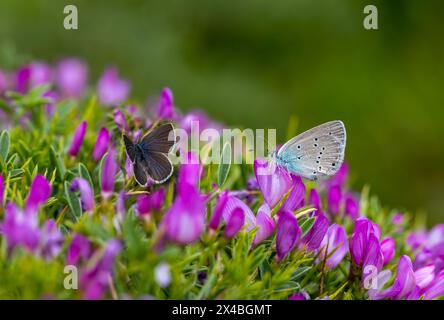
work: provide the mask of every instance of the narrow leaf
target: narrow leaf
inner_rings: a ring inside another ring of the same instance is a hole
[[[228,176],[230,170],[231,164],[231,144],[227,141],[224,145],[222,152],[221,163],[219,164],[218,173],[218,185],[221,186],[224,184]]]

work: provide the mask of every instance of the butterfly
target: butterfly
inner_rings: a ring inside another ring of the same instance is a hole
[[[346,132],[345,127],[342,121],[337,120],[325,123],[301,133],[287,142],[277,151],[272,152],[270,155],[274,163],[291,173],[311,180],[325,179],[335,174],[343,164],[346,142]]]
[[[176,141],[176,137],[173,125],[170,122],[157,127],[143,136],[138,143],[133,143],[132,141],[127,135],[123,134],[123,138],[127,154],[132,162],[135,179],[142,186],[146,186],[150,177],[155,183],[159,184],[164,182],[170,178],[173,173],[173,166],[168,154],[172,149]]]

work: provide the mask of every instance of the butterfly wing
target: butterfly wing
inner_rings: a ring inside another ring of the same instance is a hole
[[[138,159],[136,159],[133,165],[134,176],[137,182],[142,186],[146,186],[147,184],[147,175],[146,168],[147,166],[146,161]]]
[[[345,127],[342,121],[331,121],[318,126],[307,131],[293,138],[281,147],[276,156],[278,165],[282,166],[292,173],[311,180],[316,180],[320,178],[326,178],[335,174],[339,169],[344,159],[344,154],[346,143],[346,132]]]
[[[147,166],[146,170],[149,176],[157,183],[162,183],[169,179],[173,172],[173,166],[168,156],[164,153],[154,152],[150,152],[146,154],[146,158]]]
[[[143,149],[150,152],[169,153],[171,149],[174,145],[176,141],[176,137],[173,125],[170,122],[165,124],[161,125],[156,128],[152,131],[147,134],[141,139],[140,144]]]
[[[135,160],[135,146],[134,144],[129,137],[124,134],[123,137],[126,151],[128,155],[132,162],[136,161]]]

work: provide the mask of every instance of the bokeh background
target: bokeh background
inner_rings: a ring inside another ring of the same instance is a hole
[[[284,141],[290,116],[296,114],[300,131],[329,120],[341,119],[346,123],[348,134],[347,159],[351,167],[353,186],[359,190],[367,182],[384,205],[414,212],[428,212],[430,224],[444,220],[444,19],[444,1],[308,0],[250,0],[234,1],[184,0],[168,1],[124,0],[119,1],[101,0],[0,0],[0,67],[7,70],[31,59],[44,60],[51,63],[67,56],[81,57],[90,64],[90,75],[94,81],[108,64],[118,66],[123,76],[131,80],[133,85],[132,97],[144,103],[149,96],[157,95],[164,86],[172,87],[177,105],[185,110],[198,106],[214,117],[230,125],[254,128],[278,128],[278,138]],[[63,30],[63,6],[74,3],[79,9],[79,31]],[[379,11],[379,31],[368,31],[363,28],[363,9],[366,4],[375,4]]]

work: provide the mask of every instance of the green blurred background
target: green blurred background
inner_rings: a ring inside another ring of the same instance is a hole
[[[144,102],[148,96],[157,95],[164,85],[173,88],[177,105],[184,109],[200,106],[212,116],[228,124],[254,128],[277,128],[279,138],[284,140],[290,115],[297,115],[299,122],[298,130],[304,130],[327,120],[343,119],[348,129],[347,159],[351,165],[353,186],[358,190],[367,182],[371,187],[371,192],[379,195],[383,204],[403,210],[429,213],[429,223],[444,221],[444,94],[443,90],[444,70],[444,1],[283,0],[279,1],[250,0],[146,1],[139,0],[111,1],[90,0],[76,1],[0,0],[0,63],[3,68],[31,58],[53,62],[64,56],[82,56],[90,65],[92,78],[96,80],[105,66],[112,64],[119,67],[123,76],[133,82],[133,97]],[[75,3],[79,12],[79,31],[63,30],[63,6]],[[379,11],[379,31],[368,31],[363,28],[363,9],[366,4],[375,4]]]

